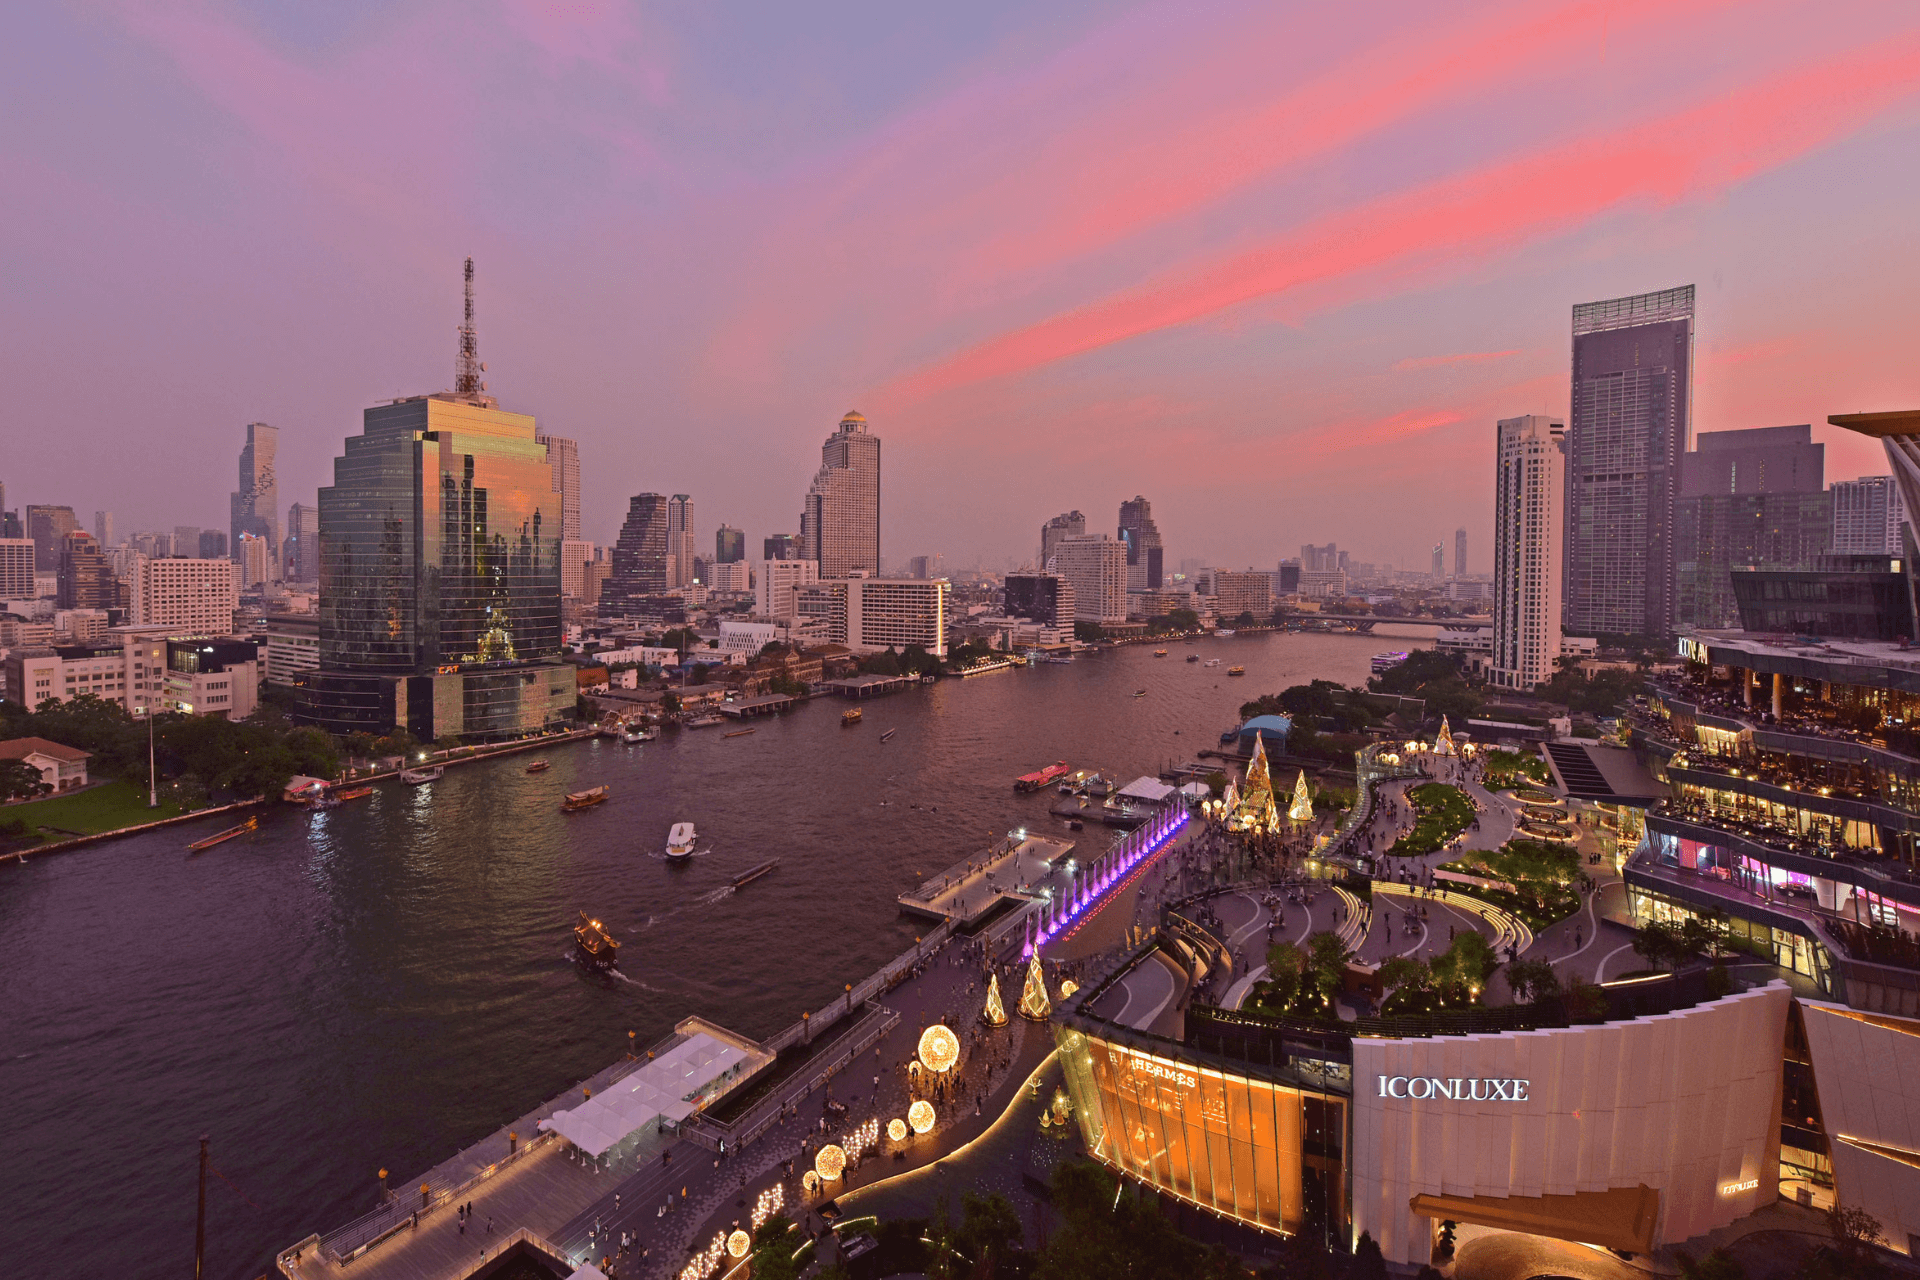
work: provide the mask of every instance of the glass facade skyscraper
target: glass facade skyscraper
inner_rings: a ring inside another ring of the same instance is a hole
[[[1158,590],[1163,584],[1163,547],[1157,527],[1152,517],[1150,501],[1138,495],[1133,499],[1122,502],[1119,509],[1118,536],[1127,546],[1128,586],[1129,591]]]
[[[320,669],[306,679],[307,715],[333,732],[382,731],[398,724],[424,740],[451,735],[486,738],[530,732],[574,715],[575,680],[560,660],[560,500],[546,446],[536,439],[533,417],[501,411],[489,396],[416,396],[365,410],[362,435],[350,438],[335,465],[335,484],[319,491]]]
[[[276,471],[278,429],[266,423],[249,423],[246,429],[246,442],[239,456],[237,489],[230,497],[230,544],[237,552],[242,535],[251,534],[264,539],[273,576],[278,577],[278,560],[281,550]]]
[[[840,578],[862,570],[871,575],[880,573],[880,440],[870,432],[866,418],[850,410],[822,447],[822,465],[806,495],[801,524],[801,558],[817,561],[821,579]]]

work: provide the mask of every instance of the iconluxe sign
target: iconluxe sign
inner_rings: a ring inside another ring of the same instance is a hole
[[[1523,1102],[1529,1100],[1530,1080],[1505,1078],[1441,1078],[1379,1075],[1379,1096],[1394,1099]]]

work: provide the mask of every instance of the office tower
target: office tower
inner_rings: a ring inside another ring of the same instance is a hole
[[[553,471],[553,489],[561,494],[561,539],[578,541],[581,537],[581,476],[578,445],[575,440],[538,434],[535,442],[545,446]]]
[[[1824,490],[1824,446],[1812,441],[1810,425],[1700,433],[1696,450],[1683,454],[1675,522],[1675,624],[1714,628],[1738,626],[1739,613],[1731,575],[1735,569],[1806,570],[1830,548],[1833,524],[1832,499]]]
[[[96,510],[93,523],[94,535],[102,549],[109,549],[117,545],[114,535],[114,519],[112,511]]]
[[[132,609],[134,625],[167,627],[176,635],[219,636],[233,632],[233,616],[239,597],[235,563],[230,560],[175,557],[142,560],[136,570]]]
[[[1465,578],[1467,574],[1467,530],[1462,527],[1457,529],[1455,534],[1454,573],[1456,578]]]
[[[0,601],[35,599],[34,542],[26,538],[0,538]]]
[[[669,498],[657,493],[643,493],[631,497],[629,511],[613,550],[611,571],[601,593],[600,610],[605,617],[634,616],[639,610],[639,602],[646,597],[663,595],[669,588],[673,570],[669,555]]]
[[[1863,477],[1852,481],[1836,481],[1829,487],[1833,519],[1831,549],[1834,554],[1872,554],[1905,555],[1901,527],[1907,518],[1899,489],[1891,475]]]
[[[561,558],[561,589],[563,597],[581,599],[585,592],[586,568],[594,559],[594,545],[584,540],[571,539],[562,541],[560,554]]]
[[[307,697],[302,715],[337,733],[388,730],[397,723],[425,742],[455,734],[478,739],[519,735],[573,719],[578,685],[572,668],[561,663],[559,495],[533,416],[503,411],[482,384],[473,327],[472,266],[469,258],[455,390],[395,400],[364,410],[362,434],[349,438],[334,465],[334,484],[320,490],[320,670],[301,677]]]
[[[1040,557],[1037,567],[1042,572],[1048,571],[1060,542],[1068,537],[1086,535],[1086,519],[1077,509],[1051,518],[1042,526]]]
[[[1007,617],[1027,619],[1045,626],[1057,628],[1071,628],[1075,615],[1075,595],[1073,585],[1057,572],[1007,574],[1005,581],[1004,613]]]
[[[740,530],[724,524],[716,530],[716,562],[724,564],[744,561],[745,534]]]
[[[1305,543],[1301,548],[1300,565],[1303,572],[1312,573],[1325,573],[1344,568],[1336,544],[1331,542],[1323,547]]]
[[[880,556],[880,441],[870,431],[865,417],[851,410],[822,446],[822,464],[806,497],[801,523],[801,557],[819,562],[821,578],[845,577],[859,570],[878,575]]]
[[[801,559],[801,541],[798,534],[769,534],[763,541],[763,559],[768,561],[797,560]]]
[[[926,580],[929,576],[931,561],[928,556],[914,556],[909,559],[909,569],[908,576],[915,579]]]
[[[1499,420],[1496,430],[1496,474],[1494,520],[1493,644],[1488,681],[1498,687],[1528,691],[1552,677],[1562,644],[1562,511],[1566,441],[1565,424],[1539,414]]]
[[[1257,621],[1265,621],[1272,613],[1272,575],[1264,571],[1229,571],[1216,569],[1213,575],[1214,608],[1220,618],[1230,620],[1250,614]]]
[[[232,559],[238,565],[241,590],[249,590],[260,587],[275,578],[269,540],[264,534],[242,533],[235,547]]]
[[[755,569],[755,615],[766,619],[785,620],[796,616],[795,592],[798,588],[817,582],[819,578],[817,561],[786,558],[782,560],[763,560]]]
[[[1073,587],[1077,619],[1100,624],[1123,622],[1127,615],[1127,578],[1126,545],[1117,539],[1104,535],[1066,535],[1056,543],[1050,563]]]
[[[317,583],[319,579],[319,515],[317,507],[309,504],[295,503],[289,508],[286,532],[287,542],[285,565],[288,579],[302,583]],[[183,547],[182,540],[176,535],[176,548]]]
[[[198,539],[198,553],[201,558],[213,558],[229,555],[227,533],[217,529],[208,529],[200,532]]]
[[[45,574],[58,572],[67,534],[81,528],[70,506],[29,505],[25,508],[26,524],[25,535],[35,543],[35,571]]]
[[[239,457],[237,490],[231,495],[230,544],[236,557],[240,554],[239,540],[242,534],[251,533],[264,539],[270,565],[278,566],[280,545],[279,510],[275,465],[278,429],[262,422],[247,425],[245,443]]]
[[[1282,596],[1297,594],[1300,590],[1303,569],[1301,563],[1282,559],[1278,564],[1274,576],[1274,594]]]
[[[692,505],[689,495],[679,494],[669,498],[667,509],[667,549],[671,587],[678,588],[690,586],[695,581],[694,562],[694,536],[692,528]]]
[[[1118,536],[1127,546],[1130,591],[1157,590],[1163,585],[1163,548],[1160,536],[1151,514],[1151,503],[1142,496],[1137,495],[1134,499],[1121,502],[1119,510]]]
[[[1432,549],[1431,558],[1431,576],[1434,581],[1441,581],[1445,578],[1444,567],[1444,551],[1443,544],[1436,543]]]
[[[18,512],[7,510],[0,510],[0,537],[8,538],[23,539],[27,538],[24,524]]]
[[[58,573],[58,608],[63,609],[113,609],[126,607],[118,578],[95,537],[81,529],[68,532],[63,540]]]
[[[1674,526],[1682,457],[1690,447],[1694,286],[1579,305],[1573,309],[1571,408],[1566,444],[1565,626],[1577,634],[1664,637],[1673,630],[1676,605]]]

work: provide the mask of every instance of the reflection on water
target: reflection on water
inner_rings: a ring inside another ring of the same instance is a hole
[[[1200,641],[1199,652],[1246,665],[1247,679],[1137,647],[1073,663],[937,684],[866,704],[863,723],[842,728],[837,702],[806,707],[736,739],[697,729],[633,747],[605,739],[547,750],[552,769],[528,776],[524,756],[453,768],[431,785],[380,784],[372,796],[320,814],[274,810],[257,833],[185,860],[184,847],[219,819],[0,870],[0,1072],[14,1143],[0,1174],[0,1254],[18,1274],[75,1274],[83,1265],[124,1277],[176,1275],[191,1259],[198,1135],[206,1132],[225,1178],[209,1192],[209,1275],[249,1280],[268,1268],[272,1251],[373,1207],[380,1167],[410,1177],[607,1064],[635,1037],[643,1046],[696,1012],[755,1036],[774,1031],[912,943],[913,924],[896,913],[896,896],[1015,825],[1046,826],[1050,794],[1016,796],[1011,779],[1057,758],[1125,780],[1212,747],[1242,701],[1315,677],[1360,683],[1382,637],[1299,636]],[[576,911],[586,908],[623,941],[618,977],[586,975],[566,959]],[[694,821],[709,855],[673,865],[656,855],[674,821]],[[613,800],[577,814],[558,811],[561,794],[606,783]],[[779,870],[733,893],[732,876],[776,856]]]

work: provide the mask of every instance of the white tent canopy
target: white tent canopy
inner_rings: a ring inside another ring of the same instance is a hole
[[[557,1111],[540,1126],[558,1133],[592,1156],[599,1156],[639,1130],[663,1117],[677,1124],[696,1109],[687,1099],[746,1059],[746,1053],[701,1031],[670,1049],[656,1059],[575,1108]]]
[[[1180,790],[1183,794],[1194,799],[1206,799],[1211,797],[1211,789],[1207,783],[1199,781],[1186,783]]]
[[[1118,794],[1124,797],[1139,799],[1155,803],[1163,802],[1176,793],[1176,788],[1152,777],[1143,775],[1121,789]]]

